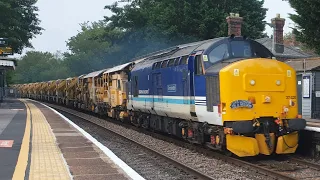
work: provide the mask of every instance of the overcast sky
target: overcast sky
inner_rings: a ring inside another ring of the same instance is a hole
[[[79,0],[56,0],[52,1],[44,0],[38,0],[37,5],[40,11],[38,12],[41,22],[40,26],[45,29],[42,34],[33,39],[32,43],[35,49],[33,50],[42,51],[47,51],[51,52],[62,51],[67,51],[66,41],[71,37],[77,34],[80,29],[79,24],[86,21],[93,21],[102,20],[103,16],[107,16],[111,14],[110,11],[104,10],[105,5],[111,4],[116,0],[95,0],[91,1]],[[266,21],[270,22],[271,19],[276,16],[277,13],[280,13],[282,17],[286,18],[285,32],[289,32],[289,27],[293,26],[292,22],[288,17],[288,13],[294,13],[294,11],[287,2],[284,2],[280,0],[265,0],[264,7],[268,9]],[[266,31],[269,35],[272,33],[272,29],[270,27],[266,27]]]

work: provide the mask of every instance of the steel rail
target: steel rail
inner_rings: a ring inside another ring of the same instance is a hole
[[[293,157],[289,157],[289,160],[294,161],[298,163],[303,164],[307,166],[316,170],[320,170],[320,165],[318,164],[306,161],[299,158]]]

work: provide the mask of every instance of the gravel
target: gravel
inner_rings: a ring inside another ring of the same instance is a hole
[[[191,179],[190,177],[186,178],[189,175],[185,175],[179,170],[153,155],[134,144],[130,144],[130,141],[122,139],[104,129],[110,129],[130,139],[132,139],[150,148],[168,156],[176,160],[208,175],[215,179],[234,179],[238,180],[255,179],[266,179],[265,176],[258,174],[253,171],[249,171],[245,169],[205,155],[189,149],[181,147],[171,143],[167,142],[119,125],[73,110],[58,106],[60,107],[49,105],[55,108],[68,111],[69,112],[80,115],[87,120],[100,125],[98,126],[85,121],[81,121],[73,116],[72,120],[82,128],[111,150],[121,159],[140,174],[147,179]]]
[[[320,179],[320,171],[316,168],[312,166],[309,166],[302,162],[296,161],[290,158],[294,156],[279,156],[278,158],[266,160],[257,160],[254,164],[265,167],[265,168],[280,172],[288,176],[298,179],[309,179],[311,180],[316,179]],[[282,157],[283,159],[280,158]],[[303,160],[305,159],[300,159]]]

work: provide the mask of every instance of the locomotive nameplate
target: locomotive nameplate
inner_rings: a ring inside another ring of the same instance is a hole
[[[253,108],[253,105],[250,101],[246,100],[235,100],[237,101],[233,101],[230,106],[232,109],[239,108],[251,108],[249,109]]]

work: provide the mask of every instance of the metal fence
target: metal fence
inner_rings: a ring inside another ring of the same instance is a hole
[[[0,87],[0,101],[1,103],[4,99],[5,98],[19,98],[20,96],[20,95],[17,91],[17,90],[12,88],[6,87]]]

